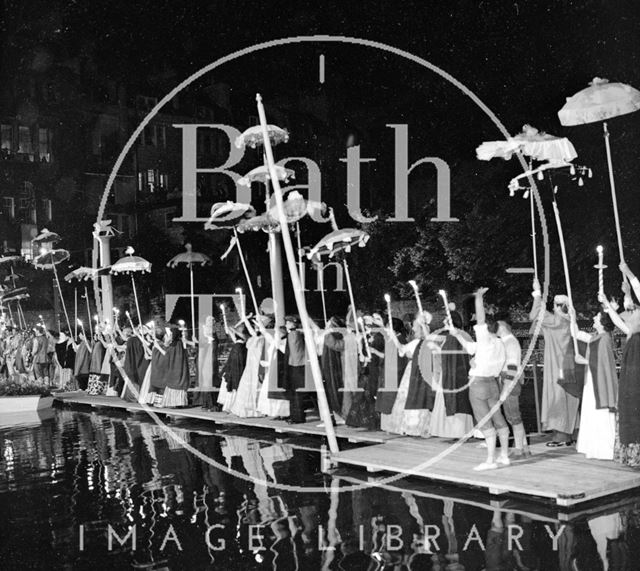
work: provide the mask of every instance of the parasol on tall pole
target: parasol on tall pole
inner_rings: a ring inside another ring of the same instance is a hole
[[[541,171],[532,171],[532,161],[544,161],[542,169],[551,168],[557,168],[560,164],[570,166],[571,161],[577,157],[577,153],[572,143],[566,138],[558,137],[542,132],[526,123],[518,135],[499,141],[490,141],[482,143],[476,150],[476,155],[479,160],[487,161],[496,158],[507,160],[520,153],[530,158],[530,166],[529,170],[536,174]],[[536,224],[534,206],[534,192],[528,189],[523,196],[530,199],[530,208],[533,268],[535,279],[538,280],[537,246],[536,237]],[[514,180],[530,176],[531,172],[522,174]],[[515,189],[510,188],[512,197]]]
[[[525,178],[531,180],[534,175],[539,180],[547,179],[552,192],[554,215],[556,223],[561,250],[567,295],[571,309],[570,317],[572,322],[575,327],[572,327],[572,335],[576,362],[583,364],[587,363],[578,351],[578,341],[573,332],[577,331],[577,327],[571,288],[569,269],[565,242],[559,209],[556,198],[557,188],[553,183],[552,178],[552,173],[564,174],[574,178],[580,173],[588,172],[591,173],[590,169],[581,166],[577,166],[570,163],[564,163],[560,161],[556,163],[552,162],[548,162],[535,169],[530,170],[523,173],[512,179],[509,185],[510,195],[514,196],[515,192],[519,190],[525,190],[525,194],[532,191],[530,187],[521,185],[519,182]],[[580,187],[584,184],[581,177],[577,180]]]
[[[242,149],[248,146],[253,149],[263,147],[263,165],[269,172],[269,177],[264,179],[265,189],[265,204],[268,209],[271,196],[270,189],[277,183],[279,187],[280,175],[275,164],[269,166],[266,154],[266,146],[267,140],[270,146],[288,142],[289,135],[286,130],[274,125],[265,125],[264,129],[260,124],[246,130],[236,138],[235,144],[237,148]],[[272,296],[276,304],[276,330],[283,324],[285,311],[284,288],[282,274],[282,266],[280,245],[275,233],[269,233],[269,254],[272,288]]]
[[[574,126],[602,121],[610,184],[620,259],[621,263],[625,261],[618,208],[608,129],[606,120],[640,110],[640,91],[628,85],[620,83],[611,83],[606,79],[596,78],[587,87],[567,99],[565,104],[558,113],[561,124],[565,126]]]
[[[190,243],[185,244],[186,252],[176,255],[167,263],[167,267],[174,268],[179,264],[186,263],[190,273],[190,296],[191,306],[192,328],[192,337],[195,342],[196,338],[196,328],[194,282],[193,265],[198,264],[203,267],[212,263],[212,260],[205,254],[193,251]]]
[[[350,228],[345,228],[339,229],[337,226],[333,209],[329,208],[329,217],[333,230],[319,241],[307,254],[308,259],[318,260],[325,256],[332,258],[340,252],[349,253],[353,247],[364,247],[367,243],[369,239],[369,235],[362,230]],[[342,264],[344,269],[349,297],[353,315],[356,332],[359,332],[355,302],[348,264],[346,259],[343,255]]]
[[[60,298],[67,325],[69,333],[70,335],[72,330],[63,294],[61,288],[56,266],[64,261],[69,260],[70,254],[67,250],[61,249],[52,249],[48,250],[42,246],[40,255],[34,258],[33,263],[34,267],[38,269],[53,269],[55,280]]]
[[[68,282],[77,281],[84,281],[84,295],[86,302],[88,321],[91,338],[93,338],[93,330],[91,313],[90,300],[88,293],[88,288],[86,284],[89,280],[95,280],[99,277],[109,273],[110,267],[96,269],[84,266],[82,266],[73,270],[64,276],[64,280]],[[78,320],[76,307],[76,338],[77,336],[77,328]],[[75,290],[77,294],[77,288]]]
[[[138,272],[143,273],[151,273],[151,263],[143,258],[138,256],[134,256],[135,250],[130,245],[125,251],[125,256],[121,258],[111,266],[110,273],[115,275],[123,273],[126,274],[130,274],[138,318],[139,324],[142,323],[136,286],[135,284],[134,273]]]
[[[214,204],[211,209],[210,217],[204,226],[205,230],[233,229],[233,236],[229,247],[220,259],[223,260],[227,257],[234,247],[237,247],[240,260],[250,293],[256,314],[258,314],[258,306],[253,286],[239,238],[237,228],[240,223],[256,216],[256,211],[251,205],[229,201]]]
[[[269,130],[261,97],[258,93],[256,97],[258,110],[262,131],[266,163],[271,173],[274,192],[288,267],[291,278],[299,316],[302,323],[306,347],[310,350],[315,346],[315,340],[302,289],[300,277],[296,269],[296,258],[284,210],[282,191],[275,170],[275,164],[269,134]],[[339,450],[331,415],[323,384],[322,376],[317,358],[310,358],[310,365],[318,400],[318,407],[325,429],[330,451],[336,454]]]
[[[16,281],[20,276],[15,273],[14,266],[15,263],[23,260],[22,256],[9,254],[0,255],[0,265],[6,264],[10,264],[10,273],[5,279],[5,281],[11,281],[13,289],[16,289]],[[26,321],[24,318],[24,314],[21,307],[20,298],[16,300],[19,321],[24,322],[24,326],[26,329]],[[21,327],[22,323],[20,323]]]

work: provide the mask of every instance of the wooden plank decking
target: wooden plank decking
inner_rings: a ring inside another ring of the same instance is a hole
[[[412,476],[450,485],[483,489],[485,494],[506,497],[507,493],[524,496],[533,501],[550,500],[560,507],[573,507],[601,498],[640,488],[640,472],[609,461],[588,460],[572,448],[549,449],[541,442],[531,446],[533,457],[515,461],[509,466],[486,472],[476,472],[471,469],[484,460],[486,451],[473,442],[463,444],[431,465],[424,467],[420,465],[446,451],[454,442],[436,438],[427,439],[404,437],[338,425],[336,432],[337,438],[364,445],[331,455],[331,461],[338,466],[365,468],[368,472],[382,472]],[[318,425],[318,418],[303,424],[290,425],[285,422],[267,418],[240,418],[224,413],[208,411],[197,406],[183,409],[152,409],[155,414],[176,419],[207,421],[213,426],[233,426],[273,431],[277,434],[304,436],[311,440],[304,447],[313,449],[311,438],[325,436],[324,429]],[[55,394],[57,401],[66,404],[83,405],[101,409],[116,409],[145,414],[145,407],[137,403],[126,402],[116,397],[92,396],[78,392]],[[396,480],[392,485],[399,485],[402,480]]]
[[[531,446],[533,454],[530,458],[515,461],[509,466],[486,472],[476,472],[471,469],[485,459],[486,451],[473,442],[465,443],[446,456],[430,466],[421,468],[421,464],[443,452],[452,445],[451,441],[435,438],[426,439],[402,437],[377,445],[343,451],[330,457],[340,465],[364,467],[370,472],[381,471],[416,476],[430,480],[480,488],[493,495],[518,494],[533,498],[545,498],[553,500],[559,506],[572,506],[640,487],[640,471],[621,466],[611,461],[588,460],[572,448],[549,449],[543,442]]]
[[[316,418],[302,424],[287,424],[286,422],[263,417],[259,418],[242,418],[224,413],[205,410],[200,407],[193,407],[177,409],[151,408],[154,413],[163,416],[174,418],[197,419],[225,425],[238,425],[249,427],[273,430],[277,433],[291,433],[318,436],[325,436],[324,427],[317,426],[321,422]],[[117,397],[95,396],[89,396],[82,392],[55,394],[56,400],[66,404],[86,405],[96,408],[102,408],[123,409],[130,412],[145,413],[145,407],[139,404],[125,401]],[[372,444],[381,443],[397,437],[383,432],[366,430],[347,426],[337,426],[336,431],[336,436],[341,439],[345,439],[350,442]]]

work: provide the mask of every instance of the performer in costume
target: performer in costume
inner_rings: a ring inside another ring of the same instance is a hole
[[[445,438],[460,438],[473,428],[473,416],[468,394],[469,364],[469,356],[455,336],[447,332],[443,342],[434,348],[434,359],[441,364],[435,368],[441,371],[440,375],[435,379],[434,390],[430,392],[431,397],[429,404],[431,411],[430,431],[431,435]],[[462,317],[457,311],[453,310],[451,316],[454,327],[471,342],[470,337],[462,331],[463,323]]]
[[[173,325],[164,329],[166,333],[164,342],[165,348],[165,353],[162,357],[162,370],[164,377],[161,381],[165,387],[160,407],[180,407],[188,405],[188,390],[190,381],[187,348],[186,330]]]
[[[132,402],[136,402],[136,394],[133,389],[139,394],[147,370],[149,366],[150,362],[145,355],[145,348],[143,343],[138,335],[130,335],[126,341],[124,365],[123,367],[128,378],[132,386],[126,385],[122,395],[122,399]]]
[[[387,415],[391,414],[397,395],[397,390],[407,365],[407,358],[400,355],[394,345],[390,343],[388,348],[385,343],[384,349],[385,353],[384,359],[384,363],[381,363],[381,367],[378,378],[378,389],[376,395],[376,411],[382,415]],[[391,323],[392,329],[387,328],[387,336],[391,335],[395,336],[400,346],[406,345],[407,341],[404,322],[398,318],[392,318]],[[387,378],[386,364],[387,358],[391,364],[394,358],[396,364],[394,372],[396,376],[395,389],[392,389],[392,380]]]
[[[194,404],[199,405],[208,410],[212,410],[220,407],[216,403],[217,391],[220,387],[220,383],[218,359],[219,341],[216,333],[214,329],[215,322],[212,316],[208,316],[203,327],[201,338],[204,338],[204,344],[199,354],[199,370],[201,371],[198,389],[195,394]]]
[[[226,328],[225,331],[233,343],[223,369],[222,376],[222,380],[217,402],[221,406],[223,411],[228,413],[235,397],[238,386],[246,365],[247,355],[246,341],[247,333],[244,323],[239,323],[234,327]]]
[[[336,330],[340,329],[344,329],[345,323],[339,316],[332,316],[327,324],[327,327],[320,334],[323,341],[320,362],[323,381],[329,407],[331,411],[336,424],[345,424],[342,417],[343,397],[343,392],[339,390],[343,387],[343,363],[342,354],[344,351],[344,335]]]
[[[301,323],[298,316],[285,316],[286,339],[281,351],[283,356],[280,361],[279,374],[281,381],[279,385],[285,389],[290,404],[290,417],[288,422],[293,424],[302,423],[306,421],[303,403],[303,393],[299,391],[305,387],[305,363],[307,359],[304,336],[300,329]]]
[[[83,391],[87,390],[92,349],[91,345],[83,333],[79,333],[79,343],[74,365],[73,373],[76,380],[78,389]]]
[[[624,322],[603,295],[598,297],[613,322],[627,337],[622,358],[618,388],[618,438],[614,455],[614,459],[618,462],[632,466],[640,466],[640,319],[640,307],[636,306],[630,311]],[[640,298],[640,282],[623,262],[619,267],[628,278],[637,297]]]
[[[243,418],[261,416],[257,408],[260,385],[260,373],[261,363],[265,338],[257,332],[250,322],[247,316],[243,314],[242,318],[249,334],[249,338],[246,343],[247,351],[246,363],[231,405],[229,407],[229,412]]]
[[[576,449],[588,458],[612,460],[614,455],[616,424],[615,411],[618,399],[618,381],[614,354],[612,332],[615,326],[608,314],[600,311],[593,319],[594,335],[582,331],[576,332],[577,338],[586,344],[586,357],[588,365],[585,369],[585,378],[580,415],[580,423]]]
[[[455,335],[467,352],[475,356],[469,372],[470,383],[469,396],[476,423],[480,424],[490,411],[500,401],[500,393],[498,378],[505,364],[506,356],[504,345],[496,335],[498,324],[493,318],[486,318],[483,298],[486,288],[479,288],[475,295],[476,324],[474,328],[477,342],[468,342],[451,323],[451,334]],[[475,467],[476,471],[495,469],[499,464],[507,466],[510,462],[508,456],[509,432],[508,426],[499,408],[479,427],[485,437],[487,448],[487,456],[486,461]],[[501,447],[500,455],[496,457],[496,433],[499,438]]]
[[[263,359],[260,377],[262,381],[258,398],[258,412],[266,416],[282,420],[289,418],[290,414],[289,400],[284,387],[278,387],[278,361],[279,349],[283,343],[283,332],[275,330],[272,336],[266,329],[274,326],[273,318],[266,316],[259,316],[256,320],[256,324],[264,339],[263,350]],[[274,390],[278,388],[282,390]]]
[[[381,415],[381,428],[386,432],[416,436],[429,436],[430,411],[426,409],[408,408],[416,405],[408,401],[412,383],[422,382],[422,374],[420,370],[420,352],[424,337],[424,331],[428,329],[431,318],[430,314],[424,312],[414,319],[412,330],[414,338],[405,345],[401,345],[394,333],[389,331],[390,338],[396,347],[401,356],[409,359],[399,386],[397,395],[391,413]]]
[[[55,356],[59,369],[59,388],[69,387],[67,390],[75,390],[76,388],[72,374],[75,362],[76,352],[76,345],[72,338],[68,338],[66,331],[61,331],[58,336],[55,347]]]
[[[523,374],[516,380],[516,375],[521,365],[522,352],[520,344],[512,333],[510,320],[508,314],[504,313],[496,316],[498,324],[497,334],[504,344],[506,357],[504,366],[500,376],[500,383],[501,395],[504,395],[503,410],[505,418],[512,428],[515,448],[514,455],[518,457],[530,455],[526,434],[520,410],[520,397],[523,381]]]
[[[562,366],[567,360],[567,355],[573,351],[569,310],[569,301],[566,295],[556,295],[554,299],[554,313],[544,311],[542,318],[542,330],[544,338],[544,368],[541,419],[543,430],[553,431],[552,441],[546,444],[550,447],[569,446],[572,442],[572,436],[577,424],[579,399],[565,391],[560,382],[565,380],[566,375],[573,373]],[[535,280],[533,286],[533,304],[529,317],[532,321],[531,332],[535,329],[537,320],[541,309],[541,293],[539,281]]]
[[[94,340],[92,348],[89,370],[89,378],[87,390],[87,394],[94,396],[104,394],[108,381],[108,374],[104,375],[102,371],[106,351],[101,332],[101,327],[97,322],[94,331]]]

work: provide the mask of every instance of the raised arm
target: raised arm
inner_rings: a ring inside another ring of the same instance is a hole
[[[533,302],[531,310],[529,316],[530,321],[535,321],[540,313],[542,302],[542,298],[541,287],[538,279],[534,279],[533,284],[533,290],[532,292]]]
[[[599,294],[598,298],[606,312],[608,313],[614,325],[618,327],[621,331],[627,335],[630,333],[630,329],[620,316],[615,310],[607,299],[603,294]]]
[[[489,289],[485,287],[480,287],[475,293],[475,301],[476,323],[479,325],[483,325],[486,321],[486,317],[484,305],[484,301],[483,296]]]
[[[640,300],[640,282],[637,277],[633,274],[626,263],[622,262],[619,267],[622,272],[628,279],[632,287],[637,299]]]

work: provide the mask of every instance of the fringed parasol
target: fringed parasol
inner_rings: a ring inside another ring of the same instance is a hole
[[[497,157],[506,160],[511,159],[514,153],[519,152],[535,160],[544,161],[571,161],[578,156],[572,143],[566,138],[557,137],[540,131],[528,124],[523,127],[522,133],[503,141],[491,141],[482,143],[476,150],[477,159],[487,161]]]
[[[216,203],[212,206],[209,220],[204,225],[205,230],[213,230],[233,228],[241,221],[256,216],[255,208],[249,204],[240,203],[229,201]]]
[[[238,180],[237,183],[242,186],[249,187],[254,182],[258,182],[265,183],[271,180],[268,168],[263,165],[253,169],[243,177]],[[282,166],[276,165],[276,171],[279,181],[287,182],[291,179],[295,178],[295,172]]]
[[[34,257],[33,264],[36,269],[53,269],[55,280],[68,327],[69,335],[72,330],[64,299],[61,288],[56,266],[61,263],[69,259],[70,254],[67,250],[61,249],[56,249],[46,250],[43,246],[41,255]],[[58,240],[51,240],[50,238],[53,233],[44,230],[40,237],[47,236],[47,238],[40,241],[40,244],[50,243]]]
[[[59,242],[61,238],[57,233],[49,231],[48,229],[44,228],[40,234],[30,241],[34,245],[40,245],[46,243],[54,243]]]
[[[185,245],[186,252],[174,256],[167,264],[168,267],[175,268],[182,263],[187,264],[190,274],[190,294],[192,321],[192,339],[196,341],[195,312],[195,301],[194,288],[193,267],[194,263],[203,266],[213,263],[210,257],[205,254],[193,251],[190,243],[185,244]]]
[[[233,229],[234,236],[233,236],[229,247],[220,259],[223,260],[227,257],[234,247],[238,247],[238,253],[256,312],[257,314],[257,303],[254,291],[238,235],[237,226],[242,223],[256,216],[255,208],[248,204],[227,201],[214,204],[211,210],[211,214],[209,219],[204,226],[206,230]]]
[[[264,138],[262,129],[260,125],[256,125],[244,131],[235,141],[235,145],[238,149],[242,149],[246,147],[254,148],[264,145]],[[286,130],[274,125],[267,125],[267,131],[270,143],[274,145],[287,142],[289,138],[289,134]]]
[[[624,256],[620,222],[618,210],[614,176],[608,130],[606,120],[612,118],[628,114],[640,110],[640,91],[628,85],[620,83],[611,83],[606,79],[595,77],[588,87],[568,98],[565,104],[558,113],[561,124],[567,126],[573,126],[603,121],[603,134],[605,141],[610,184],[619,251],[620,261],[624,262]]]
[[[134,256],[135,250],[130,246],[124,251],[127,255],[121,258],[115,263],[111,267],[110,273],[114,274],[118,274],[122,273],[131,275],[132,286],[135,300],[139,323],[142,323],[135,281],[133,274],[137,272],[146,273],[144,272],[150,273],[151,269],[151,263],[139,256]]]

